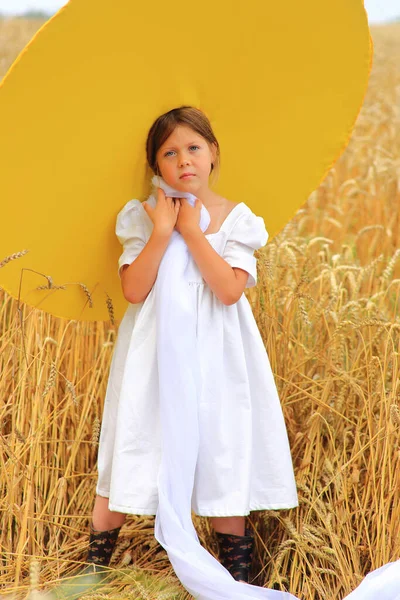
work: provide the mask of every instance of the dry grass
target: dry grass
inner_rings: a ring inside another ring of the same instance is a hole
[[[250,519],[257,539],[253,583],[285,589],[307,600],[332,600],[348,594],[368,571],[400,556],[400,378],[399,374],[400,214],[400,120],[400,25],[373,28],[376,54],[368,94],[349,147],[318,189],[280,235],[259,252],[259,286],[248,294],[274,370],[288,428],[300,498],[299,510],[252,512]],[[111,324],[64,321],[21,305],[2,291],[0,306],[0,421],[1,425],[0,482],[2,511],[0,585],[20,597],[73,571],[85,554],[88,524],[94,499],[99,426],[116,329]],[[115,579],[107,595],[92,594],[90,598],[189,598],[175,577],[166,554],[153,537],[154,517],[130,516],[122,531],[114,561]],[[41,22],[0,21],[2,74]],[[215,551],[213,532],[207,518],[194,517],[201,541]]]

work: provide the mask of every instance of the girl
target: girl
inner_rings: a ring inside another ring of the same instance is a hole
[[[160,116],[152,125],[146,143],[147,162],[159,181],[155,194],[144,203],[134,199],[128,202],[117,216],[116,234],[124,249],[119,262],[122,291],[129,305],[120,325],[107,388],[99,447],[97,494],[93,511],[87,562],[100,567],[108,565],[121,527],[127,514],[157,514],[162,486],[160,466],[164,453],[174,444],[162,442],[163,419],[159,402],[161,391],[157,376],[161,349],[157,347],[155,282],[160,278],[159,269],[172,237],[187,253],[184,289],[195,316],[195,331],[175,332],[174,344],[184,344],[187,336],[195,335],[199,364],[191,365],[201,373],[201,390],[197,388],[198,452],[190,506],[196,514],[210,517],[219,543],[221,563],[237,581],[248,582],[254,539],[244,520],[252,510],[287,509],[297,506],[297,495],[287,435],[279,400],[268,358],[244,289],[256,285],[257,273],[254,251],[264,246],[268,238],[263,219],[255,215],[243,201],[236,204],[214,192],[209,186],[209,177],[219,164],[219,146],[207,117],[195,107],[182,106]],[[180,453],[182,464],[169,471],[169,476],[185,468],[186,453]],[[173,418],[179,424],[185,409],[179,404]],[[209,217],[208,228],[201,219],[202,206]],[[166,539],[166,516],[158,534]],[[185,420],[181,425],[181,436],[187,434]],[[196,197],[193,206],[188,199]]]

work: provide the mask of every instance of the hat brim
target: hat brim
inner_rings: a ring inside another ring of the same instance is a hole
[[[11,67],[0,87],[0,192],[2,205],[0,259],[26,248],[30,252],[0,269],[0,284],[12,295],[18,297],[22,267],[51,276],[55,285],[65,285],[65,289],[35,290],[47,282],[41,275],[24,270],[21,299],[55,315],[71,319],[109,320],[106,293],[112,300],[116,320],[126,308],[117,271],[117,260],[122,251],[114,233],[116,214],[130,198],[145,199],[151,189],[145,154],[145,141],[150,126],[161,113],[184,104],[201,108],[210,120],[221,149],[221,171],[214,191],[235,202],[244,201],[253,211],[264,218],[270,239],[291,219],[345,149],[363,101],[371,68],[372,46],[363,0],[348,0],[271,3],[260,0],[230,2],[205,0],[182,7],[157,0],[151,3],[120,0],[112,6],[103,0],[71,1],[39,30]],[[91,292],[94,306],[90,309],[83,285]]]

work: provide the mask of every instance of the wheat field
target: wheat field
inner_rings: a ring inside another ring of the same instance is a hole
[[[289,591],[305,600],[341,600],[371,570],[400,557],[400,172],[400,24],[372,27],[375,54],[369,89],[349,146],[329,174],[282,232],[257,253],[259,276],[257,287],[246,291],[270,358],[288,427],[300,503],[299,508],[288,511],[257,511],[248,518],[256,543],[251,583]],[[95,494],[97,446],[107,379],[118,323],[89,323],[58,319],[22,304],[0,289],[0,457],[1,547],[0,584],[3,597],[32,598],[75,571],[85,556],[89,523]],[[109,586],[86,598],[190,599],[172,570],[166,553],[154,538],[154,518],[130,515],[123,527],[113,559]],[[0,21],[0,77],[4,74],[14,59],[43,21],[10,19]],[[208,518],[193,516],[201,542],[216,555],[216,541]],[[19,257],[0,257],[0,268]]]

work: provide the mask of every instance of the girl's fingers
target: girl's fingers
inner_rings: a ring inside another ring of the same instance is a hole
[[[158,193],[161,194],[161,198],[163,195],[165,200],[170,206],[172,202],[172,204],[175,209],[175,210],[179,210],[180,207],[182,203],[183,198],[178,198],[167,196],[166,195],[163,189],[159,187],[158,189]]]

